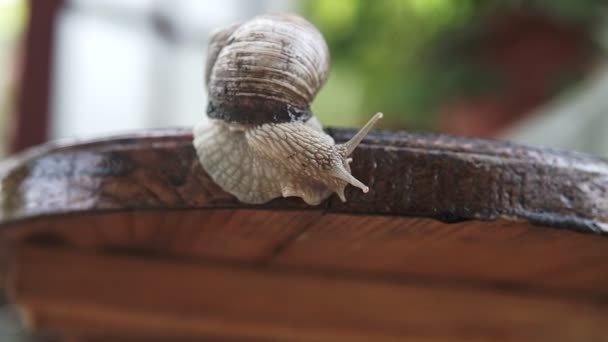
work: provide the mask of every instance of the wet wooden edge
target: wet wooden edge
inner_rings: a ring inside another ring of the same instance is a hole
[[[96,140],[49,143],[0,162],[0,226],[11,226],[19,221],[50,215],[143,209],[257,208],[273,210],[318,210],[326,212],[377,215],[394,215],[432,218],[446,222],[469,220],[524,220],[544,226],[596,233],[608,233],[608,162],[585,154],[529,147],[499,141],[385,130],[374,130],[354,153],[353,174],[371,188],[367,195],[349,186],[346,192],[348,202],[342,203],[334,195],[318,207],[309,207],[296,198],[277,199],[263,205],[245,205],[220,189],[200,167],[191,143],[191,129],[162,129]],[[348,140],[354,133],[353,129],[328,129],[338,142]]]

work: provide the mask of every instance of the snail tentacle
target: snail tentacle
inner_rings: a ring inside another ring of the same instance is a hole
[[[378,112],[370,119],[347,143],[341,144],[346,148],[344,153],[345,157],[350,156],[363,139],[380,119],[383,117],[383,113]]]

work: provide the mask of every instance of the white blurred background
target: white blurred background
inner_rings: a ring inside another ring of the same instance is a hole
[[[202,81],[204,61],[208,34],[212,29],[262,13],[293,11],[294,2],[282,0],[263,0],[253,1],[231,0],[213,1],[183,0],[174,2],[150,0],[73,0],[68,8],[63,12],[57,36],[58,46],[53,91],[51,138],[99,136],[139,128],[178,126],[190,126],[200,118],[206,108],[206,96]],[[160,36],[158,30],[164,30]]]

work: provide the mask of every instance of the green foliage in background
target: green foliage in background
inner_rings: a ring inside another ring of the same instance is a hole
[[[0,42],[4,43],[7,41],[14,40],[21,32],[25,24],[27,11],[27,2],[24,0],[0,0]]]
[[[328,82],[316,100],[313,109],[326,125],[357,125],[364,121],[376,111],[383,111],[386,115],[383,126],[390,127],[429,128],[432,123],[434,112],[441,101],[455,94],[478,93],[497,85],[491,73],[462,56],[451,56],[447,50],[437,59],[438,46],[443,46],[459,32],[467,30],[486,12],[498,8],[533,8],[585,25],[592,23],[603,13],[603,2],[598,0],[543,0],[533,1],[511,0],[304,0],[302,11],[324,34],[328,42],[332,56],[332,72]]]
[[[26,0],[0,0],[0,158],[6,153],[7,148],[9,128],[11,127],[9,117],[13,109],[15,94],[15,85],[13,81],[15,78],[15,66],[19,39],[25,27],[28,9]]]

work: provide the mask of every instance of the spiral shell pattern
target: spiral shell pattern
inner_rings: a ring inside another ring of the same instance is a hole
[[[303,18],[293,15],[266,15],[256,17],[243,23],[234,24],[211,34],[206,68],[206,78],[209,100],[207,113],[210,118],[245,124],[257,124],[305,121],[311,117],[310,104],[326,80],[329,72],[329,50],[320,32],[311,24]]]

